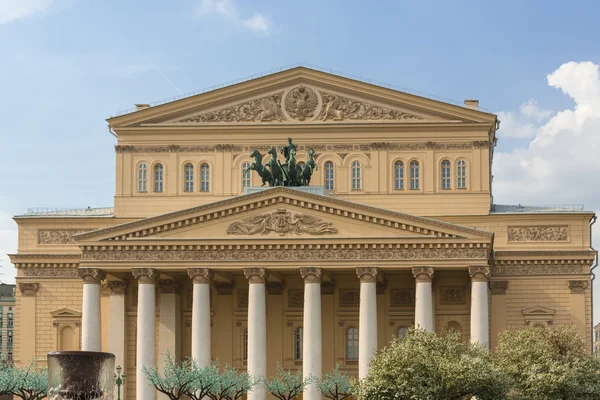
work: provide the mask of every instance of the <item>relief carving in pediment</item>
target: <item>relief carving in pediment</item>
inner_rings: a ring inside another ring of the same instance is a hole
[[[289,211],[285,209],[278,209],[273,212],[247,217],[237,222],[232,223],[227,229],[227,234],[240,235],[249,235],[260,234],[264,235],[275,232],[282,236],[289,233],[298,235],[303,234],[317,235],[324,234],[332,234],[337,233],[337,229],[329,222],[326,222],[317,217],[306,214],[298,213],[293,214]]]

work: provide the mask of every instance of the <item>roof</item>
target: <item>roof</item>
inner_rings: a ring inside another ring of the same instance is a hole
[[[114,209],[111,207],[94,208],[89,207],[85,208],[32,208],[28,209],[27,213],[17,216],[18,217],[114,217]]]
[[[15,296],[15,293],[14,293],[16,286],[15,284],[6,284],[2,283],[1,285],[0,283],[0,298],[13,297]]]
[[[584,210],[584,206],[575,204],[573,205],[559,205],[537,206],[524,206],[520,204],[516,205],[507,205],[496,204],[492,205],[491,214],[512,213],[582,213],[587,213],[588,211]]]

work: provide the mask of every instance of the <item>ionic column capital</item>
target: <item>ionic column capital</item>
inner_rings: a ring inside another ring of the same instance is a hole
[[[416,282],[432,282],[432,281],[434,274],[435,269],[432,267],[421,266],[419,267],[414,267],[413,266],[412,271],[414,278],[415,276]]]
[[[491,281],[489,284],[490,289],[492,294],[495,295],[504,295],[509,285],[509,281]]]
[[[319,283],[321,282],[322,272],[323,272],[322,268],[314,267],[304,267],[300,268],[300,273],[305,283]]]
[[[172,294],[179,293],[180,289],[179,283],[176,280],[172,279],[161,279],[157,282],[159,282],[160,293],[163,294]]]
[[[245,268],[244,270],[244,274],[246,278],[249,282],[249,284],[265,284],[266,278],[266,273],[267,273],[265,268]]]
[[[78,276],[82,279],[84,284],[100,284],[102,280],[106,279],[106,274],[102,270],[95,268],[78,268]]]
[[[110,280],[112,281],[107,281],[107,287],[110,292],[111,296],[113,294],[125,294],[125,293],[127,286],[127,281]]]
[[[27,297],[34,297],[39,288],[39,284],[38,283],[26,282],[19,282],[18,285],[20,291],[22,296]]]
[[[213,277],[213,273],[210,269],[206,268],[190,268],[186,271],[188,272],[188,276],[192,279],[194,284],[210,284]]]
[[[472,282],[487,282],[490,275],[490,270],[489,266],[469,266],[468,269],[470,277]]]
[[[357,277],[359,278],[361,283],[376,283],[376,277],[378,272],[378,268],[374,267],[357,267],[356,270]]]
[[[142,283],[155,284],[155,280],[159,278],[160,274],[158,270],[151,268],[132,268],[132,274],[138,281],[138,283]]]

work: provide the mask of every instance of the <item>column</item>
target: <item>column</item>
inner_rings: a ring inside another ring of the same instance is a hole
[[[155,286],[156,280],[160,274],[157,270],[149,268],[135,268],[131,270],[133,275],[138,281],[137,333],[136,341],[137,345],[136,360],[136,400],[143,400],[154,399],[156,394],[155,389],[145,377],[142,371],[143,367],[152,368],[156,366],[156,309]]]
[[[82,316],[82,351],[94,351],[99,352],[102,350],[101,313],[101,281],[105,278],[105,274],[101,270],[93,268],[80,268],[78,271],[79,277],[83,279],[83,293]]]
[[[159,279],[159,286],[160,293],[159,304],[158,350],[159,359],[157,360],[158,370],[162,372],[166,364],[165,354],[169,353],[178,364],[181,360],[181,316],[180,287],[177,281],[173,279]],[[167,395],[159,392],[158,399],[166,400],[170,399]]]
[[[434,332],[434,321],[432,295],[432,280],[434,273],[434,267],[414,267],[411,269],[416,280],[415,326],[430,332]]]
[[[368,366],[377,349],[377,317],[376,294],[376,276],[379,269],[372,267],[360,267],[355,270],[360,280],[360,298],[359,321],[359,379],[365,378],[368,372]]]
[[[488,293],[488,277],[491,269],[487,266],[469,266],[469,274],[472,282],[471,289],[471,343],[479,343],[489,350],[489,316]]]
[[[210,303],[210,282],[212,278],[212,272],[206,268],[191,268],[187,270],[189,276],[193,281],[193,291],[191,348],[192,358],[195,359],[199,367],[209,366],[211,363],[211,326]]]
[[[308,376],[321,377],[322,371],[322,339],[321,316],[321,282],[322,268],[300,268],[300,273],[304,281],[303,337],[303,377],[307,378]],[[315,382],[307,386],[304,391],[303,399],[308,400],[321,400],[321,394]]]
[[[250,268],[244,269],[244,273],[249,282],[248,317],[248,356],[247,363],[248,373],[254,381],[266,377],[267,372],[266,367],[266,307],[265,286],[266,270],[263,268]],[[266,400],[266,390],[262,384],[256,384],[248,394],[248,400]]]
[[[110,292],[109,305],[109,313],[108,328],[109,332],[108,339],[108,352],[115,354],[115,367],[120,365],[123,369],[123,372],[127,372],[126,357],[127,359],[126,346],[126,305],[125,301],[126,295],[127,282],[123,281],[108,281],[107,286]],[[126,389],[124,384],[121,388],[121,399],[126,400]],[[115,385],[114,392],[114,398],[117,399],[117,388]]]

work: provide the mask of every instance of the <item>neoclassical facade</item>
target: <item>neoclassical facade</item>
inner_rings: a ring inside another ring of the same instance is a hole
[[[140,374],[142,366],[161,365],[163,352],[169,351],[179,359],[192,356],[203,366],[216,359],[258,377],[275,373],[277,364],[318,376],[338,365],[351,375],[364,377],[373,354],[414,325],[436,332],[455,330],[466,340],[494,348],[499,333],[508,328],[573,324],[591,344],[591,269],[596,253],[590,249],[590,227],[596,216],[584,209],[494,205],[491,168],[499,123],[495,115],[480,111],[474,99],[457,106],[305,68],[299,67],[160,105],[137,104],[136,109],[107,120],[116,137],[116,187],[113,207],[75,210],[34,210],[14,218],[19,226],[19,251],[10,257],[17,269],[15,362],[22,363],[36,356],[43,364],[47,351],[73,349],[112,351],[129,376],[126,397],[147,400],[156,395]],[[299,163],[307,163],[309,148],[316,152],[316,167],[309,188],[261,187],[262,178],[246,169],[258,160],[249,155],[256,149],[264,164],[289,137],[294,139]],[[259,400],[267,396],[259,386],[247,397]],[[312,387],[303,395],[309,399],[320,398]]]

